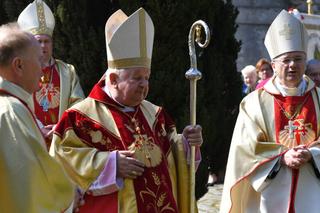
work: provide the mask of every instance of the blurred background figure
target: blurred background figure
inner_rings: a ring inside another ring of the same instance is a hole
[[[241,71],[244,83],[243,86],[242,92],[244,96],[255,90],[257,84],[257,80],[258,78],[255,66],[251,65],[248,65],[241,70]]]
[[[273,75],[273,70],[271,64],[267,59],[263,58],[261,58],[256,64],[256,69],[259,79],[258,83],[256,87],[256,89],[258,89],[264,86],[264,85]]]
[[[307,66],[305,73],[308,76],[314,81],[317,87],[319,87],[320,83],[320,61],[316,59],[312,59],[308,61]]]

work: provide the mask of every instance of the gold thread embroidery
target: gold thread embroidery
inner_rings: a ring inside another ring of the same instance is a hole
[[[132,133],[134,140],[130,146],[129,145],[128,150],[134,151],[134,157],[145,164],[146,167],[155,167],[161,163],[162,161],[162,151],[160,147],[156,144],[155,143],[153,138],[148,136],[147,134],[142,134],[141,131],[141,127],[143,130],[143,125],[141,125],[139,121],[135,118],[139,110],[139,108],[137,108],[132,118],[129,114],[125,113],[124,114],[128,117],[129,117],[131,124],[124,124],[125,127]]]
[[[148,196],[152,197],[154,201],[153,203],[148,203],[147,207],[145,208],[154,208],[152,209],[148,209],[149,212],[159,212],[170,211],[175,212],[174,208],[172,207],[170,202],[168,200],[166,204],[165,201],[166,197],[167,199],[167,194],[166,192],[162,192],[159,196],[159,190],[161,185],[161,181],[158,175],[154,172],[152,172],[152,175],[154,183],[157,187],[156,191],[152,191],[151,189],[147,187],[147,184],[148,182],[146,178],[144,178],[144,181],[146,186],[146,190],[144,190],[140,191],[139,195],[143,202],[145,202],[145,197]]]

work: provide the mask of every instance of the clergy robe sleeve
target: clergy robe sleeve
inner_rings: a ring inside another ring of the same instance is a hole
[[[101,195],[110,194],[119,190],[123,187],[123,178],[117,178],[116,173],[117,175],[117,159],[118,151],[112,151],[104,168],[98,177],[91,185],[88,192],[95,196]]]
[[[312,155],[312,165],[314,169],[315,173],[319,180],[320,178],[320,148],[318,147],[312,147],[309,149]]]
[[[90,186],[97,178],[101,173],[104,168],[109,157],[110,152],[104,151],[100,151],[93,147],[89,146],[77,135],[75,131],[81,132],[82,131],[75,126],[76,121],[75,117],[71,115],[78,113],[73,111],[66,111],[57,125],[54,132],[52,144],[50,150],[50,154],[56,158],[62,164],[73,181],[75,181],[82,189],[86,191]]]
[[[260,192],[270,183],[271,179],[268,178],[273,171],[274,173],[273,169],[275,168],[281,157],[280,157],[273,159],[273,160],[266,163],[257,168],[249,177],[250,183],[251,181],[252,187],[256,190],[254,191]]]

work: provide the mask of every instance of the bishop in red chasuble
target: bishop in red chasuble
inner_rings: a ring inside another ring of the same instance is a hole
[[[304,75],[306,64],[307,33],[301,22],[286,11],[282,11],[276,18],[270,27],[266,35],[265,44],[272,59],[272,64],[275,74],[263,87],[251,93],[242,100],[230,148],[220,212],[249,213],[275,213],[315,213],[320,211],[320,175],[319,171],[320,165],[320,152],[319,139],[320,127],[319,90],[311,79]]]
[[[149,87],[150,68],[153,39],[153,25],[151,19],[144,9],[140,8],[128,18],[120,9],[110,17],[106,25],[106,36],[108,56],[108,69],[104,77],[95,85],[88,98],[68,109],[63,115],[56,127],[50,153],[63,164],[71,179],[80,187],[80,202],[74,202],[78,212],[88,212],[111,213],[116,212],[137,213],[165,213],[190,212],[189,207],[190,194],[189,190],[188,153],[191,144],[196,146],[196,163],[200,160],[199,148],[202,142],[201,129],[199,125],[186,127],[181,134],[177,134],[175,126],[172,120],[162,107],[157,106],[145,100]],[[125,49],[130,47],[134,49]]]

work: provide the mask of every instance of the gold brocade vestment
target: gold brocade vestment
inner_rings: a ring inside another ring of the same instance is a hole
[[[55,157],[61,161],[67,169],[70,176],[82,189],[87,190],[100,174],[104,167],[108,158],[110,151],[123,149],[122,147],[129,149],[133,148],[133,144],[138,149],[142,150],[139,156],[147,156],[145,151],[148,150],[151,158],[157,157],[157,161],[151,161],[149,167],[146,168],[145,174],[150,174],[152,178],[145,179],[141,176],[142,180],[147,181],[142,185],[152,183],[154,187],[163,185],[171,188],[169,193],[172,193],[174,201],[178,207],[180,212],[189,212],[188,194],[188,168],[186,160],[181,136],[177,134],[174,125],[164,131],[155,131],[159,122],[158,120],[163,116],[163,112],[161,108],[144,100],[139,107],[141,110],[137,118],[143,116],[146,123],[141,126],[141,119],[136,119],[140,121],[141,134],[134,133],[132,142],[138,142],[130,144],[129,140],[123,140],[129,136],[123,134],[131,135],[135,130],[135,126],[130,124],[130,122],[124,122],[125,118],[117,115],[118,111],[113,109],[108,102],[108,96],[101,89],[104,85],[103,79],[94,88],[88,97],[82,102],[77,104],[66,112],[57,126],[53,141],[53,149]],[[155,206],[156,212],[177,212],[172,207],[172,203],[167,203],[168,195],[147,190],[137,193],[137,186],[132,179],[124,179],[124,188],[120,189],[115,195],[117,198],[117,212],[135,213],[141,211],[140,202],[148,198],[155,196]],[[170,143],[154,146],[154,141],[150,138],[150,134],[145,132],[148,128],[159,137],[163,134]],[[166,166],[166,171],[169,175],[167,180],[161,176],[162,174],[157,171],[157,166],[162,164]],[[140,136],[146,143],[144,148],[137,146]],[[150,203],[146,203],[144,211],[147,211],[150,207]],[[70,151],[65,152],[66,148]],[[162,148],[159,150],[157,146]],[[160,160],[158,153],[160,152]]]

